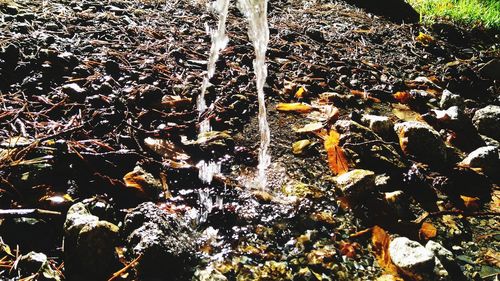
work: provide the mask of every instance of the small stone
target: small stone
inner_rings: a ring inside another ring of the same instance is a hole
[[[402,170],[407,167],[407,163],[392,145],[388,144],[379,136],[370,129],[352,120],[339,120],[334,125],[335,130],[340,134],[340,144],[346,153],[347,158],[351,160],[355,165],[355,167],[374,171],[378,173],[385,173],[388,171],[394,172]]]
[[[432,273],[435,266],[435,258],[434,254],[419,243],[411,240],[405,237],[399,237],[391,240],[389,247],[389,253],[392,261],[401,271],[410,276],[419,276]]]
[[[445,89],[442,94],[440,102],[440,109],[444,109],[448,108],[452,106],[458,106],[460,107],[464,105],[464,101],[462,97],[461,96],[457,94],[453,94],[453,93],[446,89]]]
[[[412,156],[417,160],[428,164],[443,165],[447,160],[447,151],[446,146],[439,133],[425,123],[414,121],[405,122],[396,124],[395,129],[400,139],[400,144],[403,151],[407,154]]]
[[[493,146],[485,146],[477,149],[472,152],[464,159],[463,159],[461,163],[469,166],[473,168],[481,168],[486,174],[490,174],[492,175],[496,174],[500,174],[500,162],[499,151],[497,147]]]
[[[23,276],[27,276],[35,274],[39,274],[37,280],[54,281],[60,281],[61,277],[58,272],[51,268],[46,255],[42,253],[33,252],[29,252],[29,253],[20,257],[15,268],[19,268]]]
[[[408,198],[404,192],[400,190],[395,191],[391,192],[386,192],[385,195],[385,199],[388,205],[393,208],[395,212],[398,217],[403,219],[409,217],[411,213],[409,209],[409,203]]]
[[[443,264],[454,263],[455,259],[453,253],[444,247],[440,244],[431,240],[429,240],[426,245],[425,248],[432,252]]]
[[[383,139],[389,141],[394,140],[396,136],[394,130],[394,125],[392,121],[386,116],[367,115],[363,115],[362,120],[361,118],[362,123],[368,127]]]
[[[482,134],[492,138],[500,142],[500,106],[494,105],[490,105],[476,111],[472,120],[474,125],[480,134]]]
[[[374,189],[375,185],[375,173],[368,170],[356,169],[344,174],[337,176],[335,180],[339,189],[348,197],[353,198],[362,196],[364,192],[365,193],[370,191]]]
[[[109,276],[113,272],[117,270],[119,264],[115,249],[119,239],[119,230],[117,226],[106,221],[100,221],[98,217],[90,213],[86,205],[82,203],[75,203],[68,211],[65,223],[64,222],[65,239],[64,248],[66,272],[67,276],[74,278],[85,278],[99,280]]]
[[[480,73],[482,77],[494,80],[500,80],[500,60],[498,59],[492,59],[485,64],[479,69],[479,73]]]
[[[67,95],[71,99],[77,101],[83,101],[86,97],[86,90],[75,83],[71,83],[65,85],[61,87],[63,93]]]

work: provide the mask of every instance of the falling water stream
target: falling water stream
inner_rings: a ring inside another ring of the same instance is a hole
[[[270,156],[268,152],[268,148],[270,143],[270,132],[267,117],[265,102],[264,87],[267,75],[267,67],[265,63],[265,57],[269,40],[269,31],[267,19],[267,0],[238,0],[238,7],[243,14],[247,17],[249,23],[248,32],[249,37],[253,44],[256,57],[253,64],[256,80],[259,107],[258,114],[260,137],[260,145],[258,171],[255,186],[260,189],[264,189],[267,184],[266,170],[270,164]],[[212,41],[207,70],[207,75],[203,81],[201,93],[196,104],[200,115],[207,109],[205,98],[205,94],[208,87],[210,78],[212,78],[215,72],[215,64],[219,56],[220,51],[226,46],[228,40],[225,30],[229,4],[229,0],[217,0],[212,4],[215,10],[218,14],[218,28],[212,32]],[[220,172],[220,164],[215,162],[208,162],[202,161],[197,165],[200,169],[200,179],[206,182],[210,182],[215,174]],[[211,130],[209,120],[207,119],[200,122],[200,134]]]

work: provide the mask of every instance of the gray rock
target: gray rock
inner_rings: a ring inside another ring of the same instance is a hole
[[[341,134],[340,140],[339,142],[346,153],[346,156],[359,168],[372,170],[376,172],[385,173],[388,171],[397,171],[407,168],[407,163],[406,162],[392,145],[387,143],[370,129],[356,122],[349,120],[339,120],[334,125],[335,130]]]
[[[444,247],[440,244],[431,240],[429,240],[426,245],[425,248],[432,252],[443,264],[452,263],[454,263],[455,259],[453,253]]]
[[[472,152],[464,159],[463,159],[461,163],[465,164],[473,168],[481,168],[487,174],[492,175],[500,173],[500,162],[499,149],[494,146],[485,146],[477,149]]]
[[[494,105],[490,105],[476,111],[472,120],[474,125],[480,134],[482,134],[492,138],[500,142],[500,106]]]
[[[456,106],[452,106],[445,110],[433,110],[433,111],[436,115],[436,117],[441,123],[447,127],[456,129],[464,127],[467,119],[463,111],[460,107]]]
[[[430,126],[425,123],[414,121],[395,124],[395,129],[400,138],[400,144],[403,151],[407,154],[412,156],[417,160],[428,164],[439,165],[443,165],[447,160],[447,151],[446,146],[439,133]]]
[[[101,279],[107,277],[118,269],[119,263],[116,255],[115,248],[119,241],[119,228],[110,222],[99,220],[98,216],[92,215],[86,205],[82,203],[75,203],[68,211],[64,225],[65,237],[64,246],[66,275],[76,280],[95,279]]]
[[[396,137],[394,129],[394,125],[392,121],[386,116],[367,115],[363,115],[361,120],[363,124],[369,128],[379,136],[383,139],[387,141],[393,141]]]
[[[372,190],[375,188],[375,180],[376,176],[374,172],[368,170],[356,169],[336,177],[335,180],[337,186],[347,197],[352,198],[356,198],[362,196],[363,194]]]
[[[29,252],[29,253],[20,257],[16,265],[16,269],[19,269],[23,276],[27,276],[35,274],[39,274],[37,280],[52,281],[60,281],[61,277],[59,273],[50,266],[48,259],[46,255],[42,253],[33,252]]]
[[[453,94],[453,93],[446,89],[445,89],[442,94],[440,101],[440,108],[443,109],[450,108],[448,107],[455,106],[461,107],[464,105],[464,101],[462,97],[461,96],[457,94]]]
[[[432,274],[435,266],[435,258],[434,254],[419,243],[411,240],[405,237],[399,237],[392,240],[389,245],[389,254],[393,263],[404,273],[410,276],[419,276]]]
[[[196,254],[196,236],[192,229],[182,220],[174,214],[170,214],[159,208],[153,202],[147,202],[141,204],[129,213],[125,218],[124,231],[127,236],[127,246],[132,259],[142,254],[142,257],[137,267],[138,273],[143,279],[164,278],[167,271],[173,280],[188,280],[193,277],[194,269],[199,260]]]
[[[391,192],[387,192],[383,195],[385,195],[385,199],[387,203],[394,211],[398,218],[403,219],[407,219],[411,216],[411,212],[409,208],[410,204],[409,203],[408,197],[403,191],[399,190]]]
[[[500,60],[495,58],[489,61],[480,68],[479,71],[482,77],[494,80],[500,80]]]

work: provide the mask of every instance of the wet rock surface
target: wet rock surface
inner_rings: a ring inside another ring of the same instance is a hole
[[[196,251],[197,234],[180,218],[173,214],[169,214],[159,208],[152,202],[147,202],[138,206],[129,213],[125,218],[124,225],[127,245],[131,251],[130,256],[137,257],[142,256],[138,266],[138,275],[145,280],[164,277],[165,270],[169,272],[171,280],[188,280],[193,276],[195,267],[199,260]]]
[[[392,5],[407,5],[402,1],[365,1],[379,10],[372,14],[340,1],[269,1],[270,46],[267,55],[268,77],[264,87],[271,131],[271,159],[266,190],[254,190],[259,138],[253,56],[245,20],[231,1],[227,25],[230,42],[222,52],[206,94],[208,109],[200,114],[195,107],[205,73],[211,41],[205,27],[214,28],[218,17],[206,9],[206,1],[144,1],[112,0],[104,3],[93,0],[29,1],[0,1],[0,227],[1,279],[42,278],[36,268],[13,270],[17,257],[43,252],[51,270],[62,280],[278,280],[375,280],[387,271],[371,242],[375,226],[383,227],[390,234],[404,236],[424,246],[430,238],[452,252],[456,267],[435,251],[435,267],[420,273],[455,280],[493,280],[498,272],[498,187],[495,175],[492,146],[499,148],[495,108],[500,105],[496,72],[499,44],[495,32],[439,22],[431,26],[407,23],[416,16]],[[207,162],[220,160],[220,170],[209,184],[199,179]],[[207,118],[215,133],[199,135],[200,121]],[[393,127],[415,127],[418,138],[410,134],[398,135]],[[285,112],[276,109],[278,104],[291,104],[301,110]],[[396,24],[378,15],[384,13],[407,24]],[[339,185],[338,178],[350,179]]]

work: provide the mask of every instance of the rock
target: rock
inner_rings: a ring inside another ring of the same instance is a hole
[[[447,160],[447,151],[446,146],[438,132],[428,125],[424,123],[415,121],[406,122],[395,124],[395,129],[400,139],[401,150],[407,154],[412,156],[417,160],[429,164],[437,165],[439,166],[444,164]]]
[[[196,235],[187,224],[174,214],[170,214],[161,209],[151,202],[146,202],[141,204],[131,211],[125,218],[124,231],[127,236],[127,246],[132,259],[142,254],[142,257],[137,267],[139,276],[144,280],[150,280],[156,278],[164,278],[166,272],[173,278],[169,280],[189,280],[193,275],[195,266],[198,262],[198,258],[196,255]]]
[[[485,64],[479,69],[479,72],[482,77],[494,80],[500,80],[500,60],[496,58],[489,61]]]
[[[347,197],[351,198],[355,198],[359,197],[368,192],[374,189],[375,185],[375,179],[376,177],[374,172],[367,170],[357,169],[349,172],[336,177],[335,179],[337,186]]]
[[[500,164],[499,149],[494,146],[485,146],[477,149],[472,152],[464,159],[463,159],[461,163],[473,168],[481,168],[486,174],[491,175],[496,175],[500,174]]]
[[[452,252],[445,248],[440,244],[431,240],[429,240],[426,245],[425,248],[432,252],[444,265],[449,264],[454,264],[455,260],[454,256]]]
[[[392,261],[396,266],[400,270],[407,275],[412,276],[419,276],[432,274],[435,264],[435,258],[434,254],[419,243],[411,240],[405,237],[399,237],[392,240],[389,245],[389,254]]]
[[[454,94],[450,91],[446,89],[445,89],[442,94],[440,102],[440,108],[442,109],[446,109],[452,106],[456,106],[460,107],[464,105],[464,101],[462,97],[458,94]]]
[[[226,132],[220,131],[208,131],[210,132],[199,133],[197,140],[191,141],[183,141],[183,143],[189,147],[193,148],[204,153],[211,155],[221,156],[227,153],[234,151],[234,141],[232,137]]]
[[[373,131],[379,136],[383,139],[387,141],[392,141],[396,139],[396,136],[394,130],[394,125],[392,121],[386,116],[367,115],[363,115],[361,122]]]
[[[75,83],[71,83],[69,84],[63,85],[61,89],[64,94],[68,95],[69,98],[74,101],[81,101],[85,100],[86,96],[86,90]]]
[[[90,213],[86,205],[82,203],[77,203],[70,207],[64,224],[65,236],[64,250],[65,256],[66,275],[78,280],[91,279],[102,279],[109,276],[118,269],[119,263],[115,251],[115,247],[119,241],[119,228],[115,225],[106,221],[100,221],[98,217]]]
[[[140,166],[136,166],[133,171],[126,174],[123,179],[127,187],[140,191],[137,195],[145,198],[153,199],[157,199],[160,194],[163,190],[163,187],[161,181],[157,179],[150,173],[146,171]]]
[[[411,212],[409,208],[409,201],[407,196],[403,191],[399,190],[391,192],[386,192],[385,195],[385,199],[388,205],[393,208],[398,218],[405,219],[409,218],[411,214]]]
[[[436,118],[440,123],[440,124],[450,128],[453,129],[458,129],[466,127],[466,123],[467,119],[462,109],[457,106],[452,106],[445,110],[433,110],[433,114],[434,113]]]
[[[500,142],[500,106],[494,105],[490,105],[476,111],[472,120],[474,125],[480,134],[482,134],[492,138]]]
[[[61,280],[60,274],[49,265],[48,259],[46,255],[42,253],[33,252],[29,252],[29,253],[20,257],[16,265],[17,270],[18,268],[23,276],[29,276],[34,274],[38,274],[37,280],[52,281],[57,281]]]
[[[398,153],[395,148],[388,144],[381,138],[368,128],[363,126],[358,123],[351,120],[339,120],[334,125],[335,130],[341,134],[339,143],[346,153],[347,158],[351,160],[355,164],[357,168],[368,169],[376,172],[385,173],[388,171],[396,172],[406,168],[407,164],[403,158]]]

